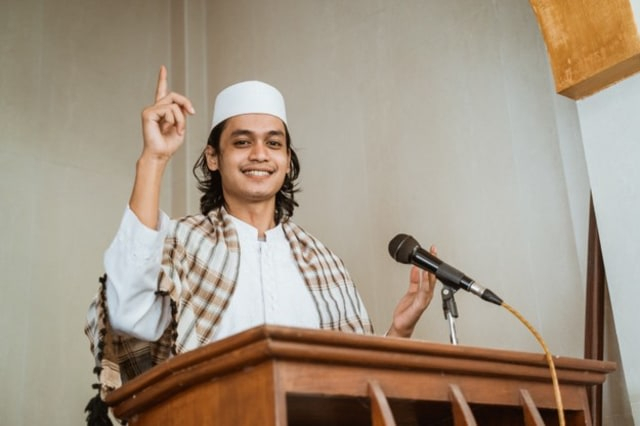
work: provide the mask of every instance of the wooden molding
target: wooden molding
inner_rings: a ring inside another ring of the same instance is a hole
[[[545,42],[554,77],[557,93],[573,99],[579,99],[588,96],[640,71],[640,41],[630,0],[530,0]]]

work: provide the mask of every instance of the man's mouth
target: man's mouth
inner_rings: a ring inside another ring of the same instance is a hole
[[[255,176],[259,177],[272,175],[270,174],[273,172],[266,170],[256,170],[250,169],[252,170],[247,170],[243,171],[243,174],[251,176]]]

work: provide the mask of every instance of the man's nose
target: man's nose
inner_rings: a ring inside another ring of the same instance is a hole
[[[252,145],[250,155],[250,159],[259,161],[266,160],[268,156],[267,151],[266,145],[261,141],[260,141]]]

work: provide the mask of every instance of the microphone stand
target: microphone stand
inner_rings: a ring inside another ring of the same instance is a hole
[[[458,316],[458,312],[454,296],[457,290],[447,285],[443,285],[441,292],[442,303],[445,319],[448,320],[449,326],[450,338],[450,342],[455,345],[457,345],[458,341],[456,333],[455,320]]]

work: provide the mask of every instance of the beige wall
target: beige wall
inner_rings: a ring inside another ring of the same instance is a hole
[[[640,297],[638,278],[640,274],[640,244],[640,228],[637,223],[640,212],[640,195],[638,183],[640,179],[640,146],[638,142],[640,131],[638,116],[640,104],[640,75],[636,75],[578,103],[578,108],[589,174],[593,190],[594,204],[599,226],[610,297],[614,308],[612,312],[632,411],[635,419],[640,419],[640,343],[638,337],[638,313],[637,302]]]
[[[280,86],[288,99],[294,140],[300,151],[303,166],[301,205],[297,219],[342,254],[364,293],[380,331],[384,332],[396,299],[403,293],[408,269],[393,262],[386,253],[387,242],[398,232],[410,232],[425,245],[438,243],[441,255],[502,295],[534,322],[557,352],[579,356],[582,352],[582,307],[564,302],[583,298],[583,282],[573,225],[576,220],[585,223],[586,209],[572,219],[555,112],[556,104],[543,46],[530,8],[526,4],[496,5],[489,2],[348,2],[274,2],[248,8],[247,3],[227,1],[209,9],[211,94],[228,83],[245,78],[260,78]],[[536,342],[507,313],[460,293],[459,336],[464,343],[537,350]],[[418,336],[446,342],[447,330],[437,303],[418,328]],[[581,200],[588,200],[586,174],[580,177]],[[245,30],[237,31],[237,22],[243,22]]]
[[[89,391],[91,360],[82,330],[84,314],[101,270],[101,256],[116,227],[129,193],[135,159],[140,149],[139,110],[151,100],[157,66],[168,63],[174,88],[193,98],[199,115],[190,122],[189,137],[167,180],[164,205],[175,216],[196,210],[198,195],[189,171],[206,137],[213,96],[222,86],[246,78],[262,79],[279,87],[287,98],[290,127],[302,165],[300,207],[294,218],[343,257],[362,292],[380,334],[386,330],[396,300],[404,293],[409,268],[396,263],[387,255],[387,243],[398,231],[413,234],[423,245],[438,244],[441,256],[496,292],[533,322],[556,354],[582,356],[586,218],[589,186],[575,104],[555,96],[543,44],[528,2],[334,0],[214,1],[64,2],[2,1],[0,17],[0,50],[0,194],[5,204],[1,224],[6,243],[0,249],[5,295],[0,303],[1,329],[8,342],[0,351],[2,393],[0,417],[7,424],[80,424]],[[540,351],[532,336],[505,311],[462,292],[457,297],[459,311],[458,332],[462,344]],[[419,325],[415,337],[447,343],[448,334],[438,295]]]
[[[168,3],[155,0],[133,2],[2,0],[0,8],[0,197],[2,204],[0,226],[3,242],[0,246],[0,268],[3,278],[0,305],[0,425],[78,425],[84,422],[83,408],[91,395],[92,363],[83,329],[86,308],[97,287],[97,278],[102,272],[101,254],[109,243],[127,200],[132,181],[135,159],[140,150],[139,110],[152,99],[157,65],[169,62]]]

